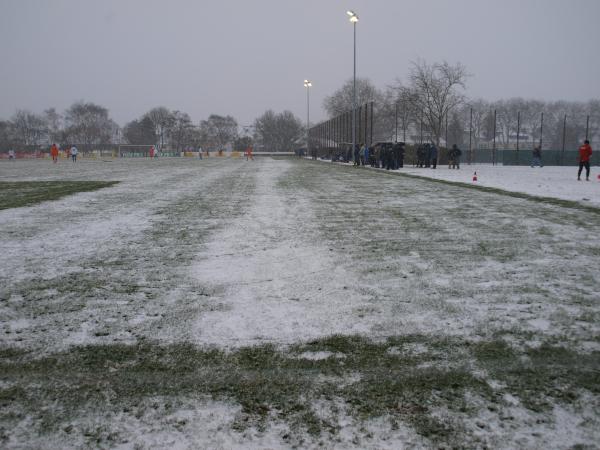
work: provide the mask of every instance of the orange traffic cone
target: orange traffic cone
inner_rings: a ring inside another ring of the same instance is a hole
[[[477,174],[475,171],[473,177],[472,181],[475,182],[477,181]]]

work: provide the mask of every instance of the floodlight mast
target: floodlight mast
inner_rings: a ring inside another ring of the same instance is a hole
[[[306,131],[306,151],[308,157],[310,155],[309,150],[309,113],[310,109],[309,96],[310,87],[312,87],[312,82],[306,79],[304,81],[304,87],[306,88],[307,96],[307,110]]]
[[[355,155],[356,139],[356,24],[359,19],[357,15],[354,11],[349,10],[346,12],[349,17],[349,21],[353,24],[353,93],[352,116],[352,154]]]

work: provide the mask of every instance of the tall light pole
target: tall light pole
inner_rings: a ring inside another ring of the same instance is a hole
[[[356,24],[359,19],[357,15],[353,11],[349,10],[347,12],[350,21],[353,25],[353,44],[354,42],[353,49],[353,94],[352,117],[352,156],[355,152],[356,140]]]
[[[310,87],[312,87],[312,82],[306,79],[304,81],[304,87],[306,88],[307,96],[307,110],[306,131],[306,150],[307,156],[310,156],[309,147],[309,113],[310,109],[309,96]]]

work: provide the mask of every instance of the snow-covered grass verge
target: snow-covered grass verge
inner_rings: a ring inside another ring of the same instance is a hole
[[[462,164],[460,169],[450,169],[446,166],[438,166],[435,170],[430,168],[418,168],[407,166],[396,172],[447,181],[505,190],[511,192],[518,192],[539,197],[547,197],[564,200],[579,202],[584,205],[600,206],[600,181],[598,167],[592,167],[590,181],[585,181],[585,168],[582,174],[582,181],[577,180],[578,167],[569,167],[549,166],[532,168],[520,166],[508,166],[484,164],[470,165]],[[476,173],[477,181],[472,180]]]
[[[54,166],[37,161],[0,164],[0,181],[91,180],[121,181],[117,185],[27,207],[0,210],[0,410],[0,443],[6,447],[230,448],[324,447],[328,448],[523,447],[593,447],[599,440],[600,339],[597,268],[600,264],[600,215],[589,205],[543,202],[410,177],[386,176],[377,171],[307,161],[259,158],[252,162],[233,160],[180,160],[93,162]]]

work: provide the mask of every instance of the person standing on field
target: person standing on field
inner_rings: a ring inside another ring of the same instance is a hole
[[[10,161],[14,161],[15,159],[15,151],[12,149],[10,149],[8,153],[9,159]]]
[[[541,148],[538,144],[534,149],[532,153],[532,161],[531,166],[532,168],[536,166],[543,167],[541,159]]]
[[[590,171],[590,160],[592,153],[592,149],[589,143],[589,140],[586,139],[583,145],[580,146],[579,151],[579,159],[578,182],[582,179],[580,178],[583,167],[587,168],[586,169],[586,181],[589,181]]]
[[[366,147],[363,143],[360,147],[359,154],[359,165],[365,166],[365,153]]]
[[[395,160],[395,167],[396,169],[403,168],[404,158],[405,149],[404,148],[404,142],[396,142],[393,147]]]
[[[430,150],[430,154],[429,152],[430,157],[431,167],[432,169],[436,169],[437,165],[438,154],[438,150],[435,144],[431,142]]]
[[[72,146],[70,152],[71,157],[73,162],[75,163],[77,158],[78,150],[75,146]]]
[[[56,144],[52,144],[50,151],[51,156],[53,161],[53,163],[57,163],[58,159],[58,155],[59,153],[58,148]]]
[[[460,156],[462,155],[462,151],[458,148],[456,144],[454,144],[449,152],[449,168],[454,169],[459,169],[460,167]]]

